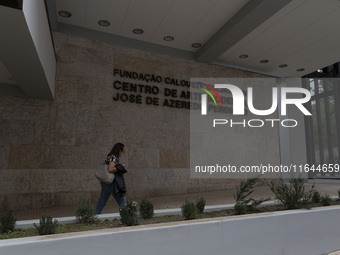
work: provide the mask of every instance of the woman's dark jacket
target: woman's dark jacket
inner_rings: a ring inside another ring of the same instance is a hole
[[[116,165],[117,171],[118,172],[114,173],[115,177],[113,183],[113,192],[115,195],[119,195],[121,198],[126,192],[126,190],[124,177],[123,175],[127,172],[124,166],[119,163]]]

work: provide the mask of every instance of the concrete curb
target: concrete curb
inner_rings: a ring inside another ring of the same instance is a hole
[[[340,255],[340,250],[338,251],[337,251],[327,254],[328,255]]]
[[[117,253],[126,254],[172,254],[176,253],[195,254],[205,254],[213,251],[228,251],[228,254],[252,254],[257,255],[270,254],[274,255],[285,254],[315,255],[332,253],[339,249],[338,236],[340,224],[337,220],[340,210],[340,206],[314,207],[310,210],[290,210],[239,216],[215,218],[147,225],[136,226],[123,228],[107,229],[52,235],[2,240],[0,242],[0,254],[29,254],[33,255],[42,254],[78,254],[89,255],[99,251],[109,255],[114,249]],[[258,243],[262,245],[253,245]]]

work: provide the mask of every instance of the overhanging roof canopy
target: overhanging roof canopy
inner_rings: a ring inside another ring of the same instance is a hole
[[[142,0],[54,0],[46,2],[52,30],[76,35],[156,52],[195,59],[200,62],[205,62],[248,70],[277,77],[300,77],[316,70],[340,61],[340,1],[334,0],[224,0]],[[17,79],[18,75],[13,75],[13,70],[2,71],[1,65],[8,67],[0,54],[0,83],[3,83],[4,75],[9,73],[15,77],[14,82],[20,83]],[[7,51],[11,50],[14,57],[13,47],[9,43]],[[5,26],[5,21],[3,16],[0,21],[1,26]],[[24,3],[42,2],[42,0],[28,1]]]

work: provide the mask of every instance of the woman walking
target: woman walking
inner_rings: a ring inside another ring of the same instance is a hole
[[[101,213],[109,198],[111,194],[119,206],[126,206],[126,197],[125,199],[126,189],[125,185],[124,174],[127,172],[124,166],[119,162],[120,158],[125,152],[124,148],[124,144],[120,143],[116,143],[110,152],[107,156],[105,163],[108,167],[108,172],[114,173],[115,177],[112,183],[108,184],[106,183],[100,182],[101,186],[101,192],[100,197],[95,209],[95,214],[101,214]]]

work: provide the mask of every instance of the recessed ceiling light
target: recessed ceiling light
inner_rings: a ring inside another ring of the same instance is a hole
[[[279,68],[285,68],[289,65],[285,64],[281,64],[280,66],[279,64]]]
[[[263,60],[260,60],[260,63],[268,63],[270,61],[266,59]]]
[[[175,38],[171,36],[168,36],[164,37],[164,40],[167,41],[173,41],[174,39]]]
[[[248,58],[249,56],[246,54],[242,54],[244,55],[240,55],[239,58],[244,59]]]
[[[300,72],[305,71],[305,69],[304,68],[300,68],[295,71]]]
[[[199,43],[193,43],[191,46],[194,48],[200,48],[202,45]]]
[[[318,69],[317,72],[319,73],[323,73],[323,70],[322,69]]]
[[[134,29],[133,32],[135,34],[142,34],[145,32],[141,29]]]
[[[106,27],[110,25],[110,22],[106,20],[101,20],[97,22],[99,23],[98,24],[101,26],[102,26]]]
[[[61,17],[68,18],[72,16],[72,14],[70,12],[66,11],[59,11],[58,13]]]

